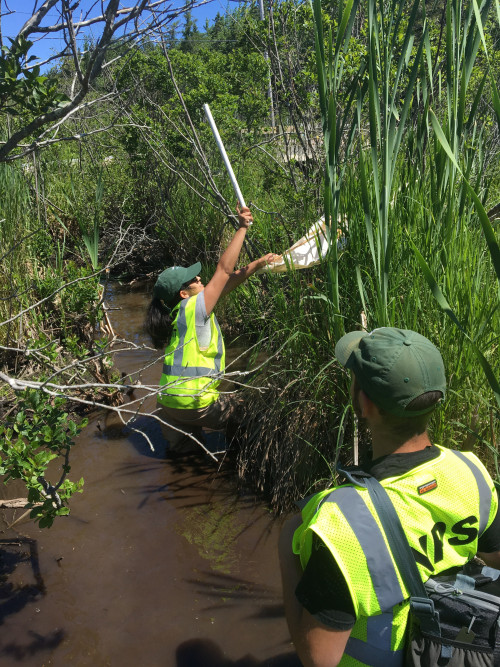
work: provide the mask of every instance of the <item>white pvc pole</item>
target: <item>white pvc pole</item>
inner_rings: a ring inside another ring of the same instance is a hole
[[[220,136],[208,104],[204,104],[203,107],[208,121],[210,125],[215,139],[223,159],[231,181],[237,198],[242,207],[246,207],[244,199],[238,184]]]

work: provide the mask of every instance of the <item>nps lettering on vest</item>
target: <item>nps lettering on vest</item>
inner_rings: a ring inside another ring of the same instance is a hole
[[[173,325],[172,339],[165,351],[163,370],[159,385],[164,388],[158,396],[158,402],[164,406],[181,409],[195,409],[207,407],[217,400],[219,393],[217,389],[225,369],[225,349],[222,335],[214,313],[210,314],[211,340],[207,349],[201,351],[196,334],[196,315],[202,311],[203,303],[200,297],[202,293],[181,301]]]
[[[344,576],[351,595],[357,619],[348,641],[340,667],[378,666],[399,667],[403,665],[405,636],[409,607],[409,593],[398,571],[389,548],[387,539],[366,487],[360,481],[320,492],[310,499],[302,512],[303,522],[293,536],[293,550],[300,558],[304,569],[311,554],[313,533],[317,534],[333,555]],[[398,514],[413,552],[423,581],[448,568],[463,565],[476,555],[478,538],[492,522],[496,514],[498,502],[493,483],[485,468],[473,454],[453,451],[441,447],[439,456],[398,477],[381,480]],[[431,482],[434,489],[422,496],[418,489]],[[463,489],[460,494],[455,493],[457,488]]]

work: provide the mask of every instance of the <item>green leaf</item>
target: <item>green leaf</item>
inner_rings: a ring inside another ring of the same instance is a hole
[[[39,523],[39,527],[42,528],[47,527],[51,527],[54,521],[54,519],[52,516],[48,515],[49,516],[44,516],[40,518]]]
[[[500,282],[500,248],[496,238],[495,233],[488,218],[488,216],[479,198],[474,190],[467,180],[464,178],[465,183],[474,202],[483,230],[499,282]]]
[[[484,356],[458,319],[438,285],[427,263],[412,240],[410,239],[417,260],[420,265],[425,278],[436,300],[441,308],[456,325],[468,341],[478,360],[492,389],[499,408],[500,408],[500,384],[493,371],[490,365]]]
[[[494,232],[485,210],[480,200],[475,191],[463,174],[448,143],[434,112],[430,108],[429,113],[434,131],[441,145],[459,172],[463,176],[464,182],[470,195],[473,200],[488,246],[498,280],[500,281],[500,249]]]
[[[455,156],[438,121],[432,109],[429,109],[429,115],[431,119],[431,123],[438,140],[450,159],[458,170],[462,173],[458,164],[455,158]]]

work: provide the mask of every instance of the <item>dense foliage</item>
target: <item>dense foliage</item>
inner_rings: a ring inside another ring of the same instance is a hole
[[[272,360],[253,381],[266,392],[248,390],[248,413],[239,433],[238,469],[242,478],[266,492],[275,508],[285,508],[293,498],[330,479],[337,458],[352,459],[354,438],[366,447],[365,435],[357,432],[348,403],[348,378],[332,357],[335,340],[348,329],[386,325],[417,329],[441,348],[450,379],[447,402],[434,421],[433,436],[444,444],[479,448],[495,474],[499,408],[495,401],[498,373],[499,292],[498,233],[485,212],[500,201],[499,144],[499,23],[488,1],[466,5],[458,0],[438,3],[314,2],[314,12],[308,3],[285,0],[262,22],[255,5],[218,18],[201,33],[188,12],[182,25],[161,32],[108,67],[88,94],[86,110],[68,117],[61,131],[73,141],[57,141],[17,163],[0,165],[0,291],[0,352],[7,377],[23,372],[42,385],[50,377],[75,383],[73,360],[94,359],[79,365],[79,380],[109,383],[108,398],[117,396],[109,368],[107,341],[99,324],[103,316],[99,276],[134,278],[157,272],[166,260],[191,263],[202,257],[209,272],[226,238],[234,196],[201,108],[209,103],[242,189],[256,216],[246,251],[251,255],[285,251],[322,213],[331,223],[331,252],[316,269],[253,279],[225,307],[226,331],[260,343]],[[5,472],[26,479],[32,501],[48,458],[65,455],[79,426],[72,426],[50,445],[47,428],[40,430],[40,415],[51,415],[60,400],[40,391],[28,395],[13,381],[2,389],[2,407],[11,413],[2,459]],[[27,99],[41,86],[54,104],[71,90],[72,60],[64,60],[42,81],[20,68],[15,80],[6,76],[13,52],[5,50],[0,89],[9,100],[4,112],[19,103],[17,89],[28,88]],[[59,510],[49,496],[37,512],[47,526]],[[7,113],[4,135],[23,125],[24,116]],[[337,250],[337,226],[348,242]],[[65,500],[79,487],[68,484]],[[78,390],[64,394],[77,400]],[[25,406],[37,396],[35,409]]]

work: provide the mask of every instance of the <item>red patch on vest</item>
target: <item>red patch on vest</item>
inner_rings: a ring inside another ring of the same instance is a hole
[[[417,488],[419,495],[421,495],[437,488],[437,480],[433,480]]]

